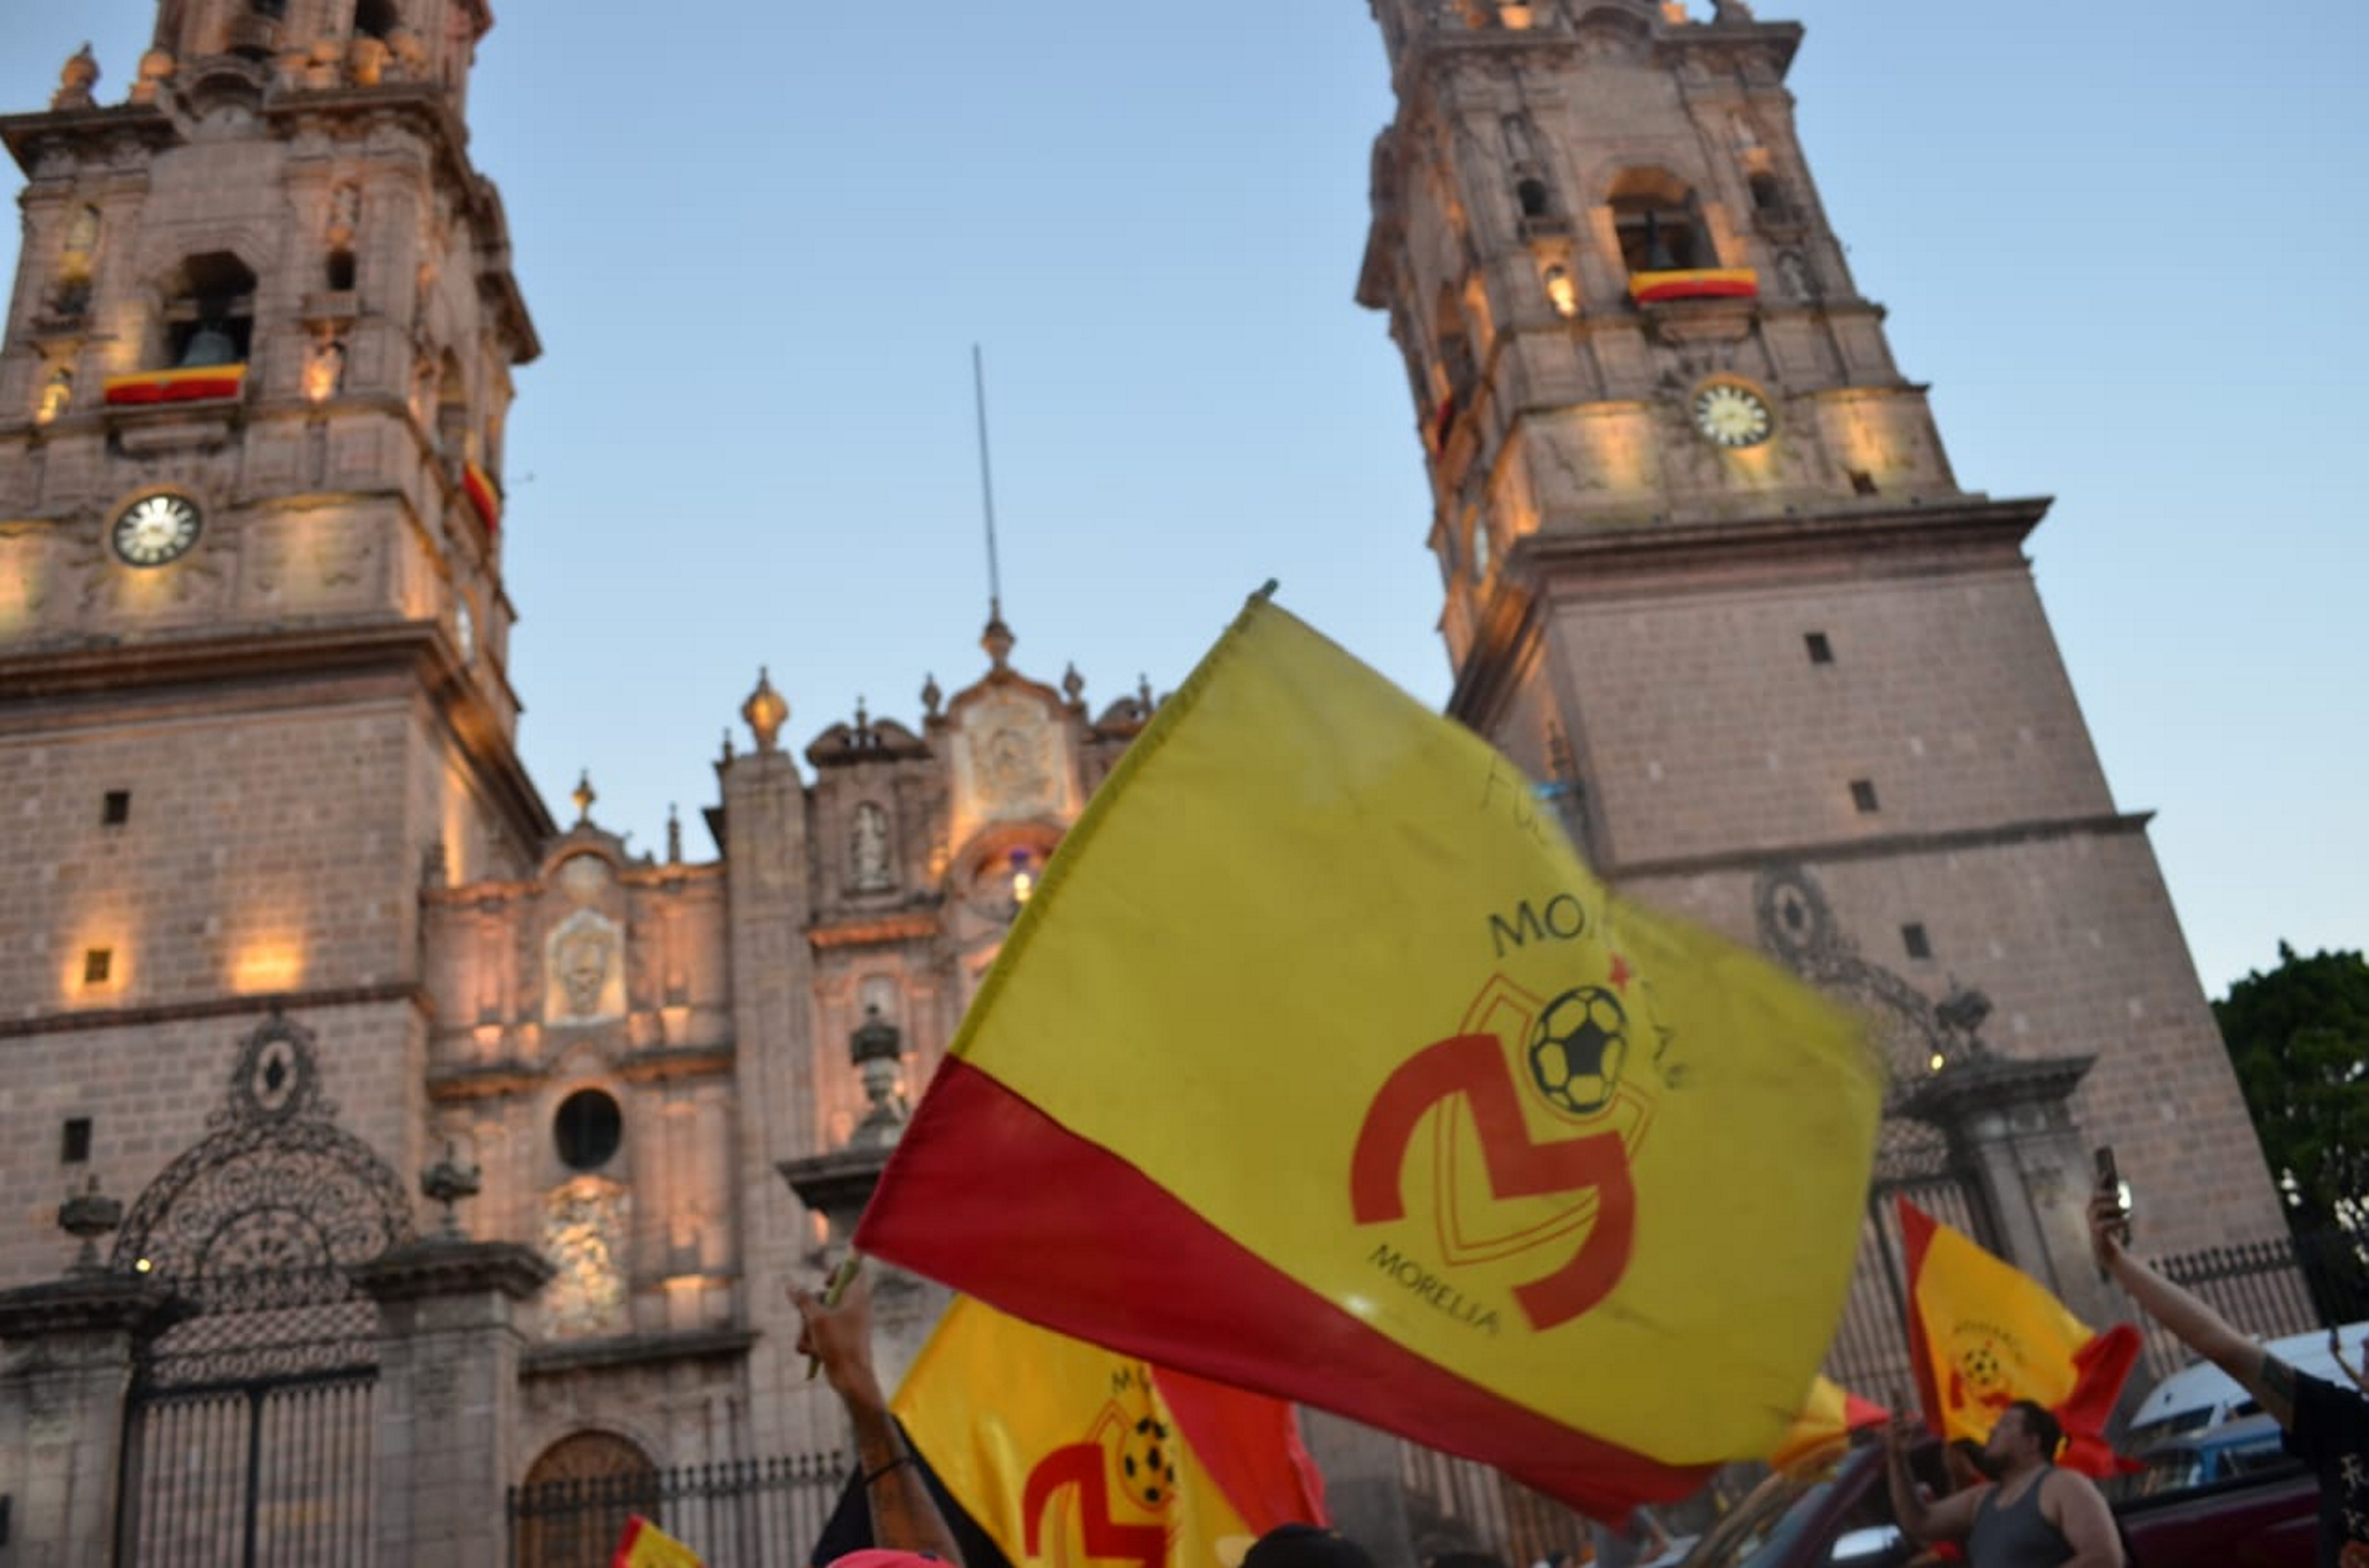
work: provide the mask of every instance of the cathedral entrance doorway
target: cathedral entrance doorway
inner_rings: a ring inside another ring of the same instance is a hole
[[[167,1283],[179,1308],[171,1325],[139,1347],[125,1415],[117,1562],[136,1568],[257,1568],[265,1564],[362,1561],[370,1557],[379,1312],[346,1273],[409,1236],[412,1218],[401,1181],[372,1149],[335,1125],[334,1107],[319,1096],[311,1032],[275,1015],[243,1042],[229,1097],[207,1136],[182,1154],[142,1193],[119,1236],[111,1267]]]

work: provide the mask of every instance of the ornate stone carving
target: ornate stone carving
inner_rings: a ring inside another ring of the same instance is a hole
[[[1954,1040],[1936,1016],[1934,1005],[1907,980],[1863,958],[1842,932],[1820,886],[1804,866],[1779,863],[1762,871],[1755,895],[1762,947],[1799,975],[1854,1006],[1875,1024],[1891,1077],[1893,1108],[1933,1074],[1935,1060],[1952,1061]]]
[[[546,992],[543,1015],[546,1025],[565,1026],[595,1023],[621,1017],[625,1008],[622,937],[618,925],[593,909],[581,908],[553,927],[545,942]],[[594,859],[585,855],[570,865]]]
[[[556,1272],[542,1299],[552,1332],[564,1335],[593,1335],[619,1332],[626,1327],[625,1251],[630,1212],[630,1195],[618,1185],[588,1175],[552,1191],[546,1199],[542,1249]]]

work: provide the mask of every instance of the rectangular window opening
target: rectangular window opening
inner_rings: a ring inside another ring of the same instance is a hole
[[[1875,478],[1870,472],[1859,470],[1849,470],[1849,478],[1855,494],[1863,496],[1876,495],[1878,492]]]
[[[127,789],[105,790],[102,806],[102,825],[117,826],[128,823],[131,803],[131,792]]]
[[[1834,662],[1832,649],[1827,635],[1821,632],[1811,632],[1806,634],[1805,641],[1810,662],[1815,665],[1828,665]]]
[[[112,965],[112,951],[104,947],[86,950],[84,965],[84,982],[89,985],[104,984],[110,979]]]
[[[1907,956],[1914,959],[1926,959],[1932,957],[1931,943],[1926,928],[1920,923],[1912,922],[1901,927],[1901,936]]]
[[[78,1117],[65,1120],[62,1130],[61,1160],[67,1164],[79,1164],[87,1162],[90,1156],[92,1132],[92,1121],[87,1117]]]
[[[1878,811],[1877,788],[1871,780],[1855,780],[1850,783],[1851,797],[1857,810],[1865,815]]]

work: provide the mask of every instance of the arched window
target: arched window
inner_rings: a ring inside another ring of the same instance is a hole
[[[1704,268],[1718,265],[1701,217],[1699,202],[1690,187],[1662,170],[1643,170],[1626,173],[1615,183],[1609,198],[1624,265],[1631,273]]]
[[[246,364],[250,353],[257,278],[238,259],[228,253],[214,252],[193,257],[183,263],[164,310],[164,346],[165,364],[176,369]]]
[[[458,357],[448,349],[442,358],[437,387],[436,423],[438,444],[446,456],[455,461],[474,460],[475,453],[470,449],[470,417],[464,377]]]
[[[385,41],[400,24],[401,19],[395,0],[358,0],[355,9],[354,32]]]
[[[1438,296],[1434,326],[1438,365],[1448,401],[1461,406],[1470,400],[1477,379],[1477,368],[1462,304],[1454,287],[1443,285]]]
[[[573,1433],[546,1449],[529,1470],[517,1494],[517,1568],[570,1568],[583,1563],[607,1561],[632,1514],[656,1515],[661,1475],[649,1456],[631,1440],[607,1431],[590,1430]]]

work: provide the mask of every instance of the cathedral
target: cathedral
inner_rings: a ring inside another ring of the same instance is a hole
[[[1154,711],[1150,689],[1098,708],[1012,666],[1011,631],[991,615],[972,683],[799,740],[770,674],[755,681],[699,826],[640,854],[600,825],[589,785],[554,803],[519,762],[502,552],[512,375],[541,351],[494,184],[469,155],[467,88],[486,0],[166,0],[130,88],[101,102],[87,54],[67,61],[49,107],[0,118],[24,184],[25,242],[0,354],[0,1524],[34,1563],[592,1561],[603,1509],[573,1538],[519,1499],[728,1472],[756,1493],[837,1450],[838,1412],[807,1380],[783,1288],[833,1261],[896,1132],[1062,834]],[[1399,104],[1370,164],[1372,227],[1356,289],[1405,355],[1427,467],[1454,715],[1524,767],[1608,880],[1757,949],[1874,1017],[1894,1074],[1862,1267],[1831,1369],[1879,1393],[1905,1370],[1889,1195],[1909,1193],[2107,1320],[2079,1224],[2091,1144],[2113,1144],[2167,1251],[2281,1234],[2277,1201],[2138,815],[2112,801],[2022,553],[2049,503],[1965,490],[1822,211],[1784,82],[1803,30],[1733,0],[1371,0]],[[1338,1506],[1396,1568],[1464,1508],[1473,1543],[1510,1550],[1504,1520],[1423,1456],[1318,1423]],[[883,1285],[892,1337],[908,1354],[941,1298],[911,1280]],[[715,1563],[798,1561],[790,1544],[708,1544]]]

